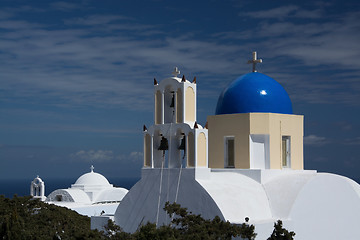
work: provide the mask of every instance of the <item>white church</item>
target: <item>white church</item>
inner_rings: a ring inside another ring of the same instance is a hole
[[[144,127],[144,162],[141,179],[123,198],[115,213],[115,221],[125,232],[135,232],[143,223],[152,222],[158,225],[169,224],[171,220],[163,209],[166,201],[175,202],[195,213],[209,219],[219,216],[223,220],[238,224],[244,223],[246,217],[250,218],[249,223],[255,225],[256,239],[267,239],[272,232],[274,222],[281,218],[286,229],[296,232],[296,240],[340,239],[355,240],[360,238],[360,186],[351,179],[337,175],[303,169],[303,116],[293,113],[291,100],[282,86],[272,78],[256,71],[256,63],[262,62],[253,52],[253,59],[249,61],[253,66],[253,71],[241,76],[228,85],[220,95],[214,115],[207,118],[207,124],[203,127],[196,122],[196,96],[197,88],[196,79],[189,81],[175,69],[172,76],[159,82],[154,79],[154,97],[155,101],[154,124],[148,128]],[[94,223],[99,219],[92,218]]]
[[[94,172],[94,168],[92,165],[89,172],[81,175],[71,187],[64,189],[58,189],[52,192],[46,197],[45,194],[45,182],[38,176],[31,182],[30,189],[30,195],[47,203],[69,208],[83,215],[91,217],[92,216],[106,216],[110,219],[113,219],[114,214],[119,204],[128,191],[127,189],[119,187],[115,187],[101,174]]]

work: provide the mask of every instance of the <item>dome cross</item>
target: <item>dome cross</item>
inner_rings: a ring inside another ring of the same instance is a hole
[[[94,168],[94,166],[92,164],[90,168],[91,172],[93,172]]]
[[[262,59],[257,59],[257,53],[256,51],[252,53],[253,57],[253,59],[248,61],[247,63],[249,64],[253,64],[253,67],[252,72],[257,72],[256,68],[256,64],[258,63],[262,63]]]
[[[176,77],[178,77],[176,76],[180,74],[180,70],[178,70],[178,67],[175,67],[173,72],[172,73],[173,76]]]

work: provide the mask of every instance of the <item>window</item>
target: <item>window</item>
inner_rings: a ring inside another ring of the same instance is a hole
[[[291,159],[291,151],[290,153],[291,145],[291,140],[290,136],[282,136],[282,167],[285,168],[289,168],[291,167],[290,163]]]
[[[234,168],[235,166],[235,142],[234,137],[225,137],[225,167],[228,168]]]

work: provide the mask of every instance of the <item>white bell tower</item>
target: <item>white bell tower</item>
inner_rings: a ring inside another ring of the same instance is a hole
[[[43,180],[38,176],[31,182],[30,189],[30,194],[33,198],[38,199],[42,200],[40,201],[45,201],[46,197],[45,196],[45,185]]]
[[[155,124],[178,123],[186,123],[190,125],[194,125],[196,118],[196,78],[191,82],[185,79],[184,74],[182,78],[178,78],[177,75],[181,73],[176,66],[172,73],[173,77],[165,79],[159,84],[157,82],[154,78],[154,85],[155,105],[154,118]]]
[[[176,66],[171,77],[163,80],[159,83],[154,78],[154,97],[155,101],[154,114],[154,120],[155,124],[148,129],[144,125],[144,167],[151,168],[158,168],[203,167],[207,167],[207,140],[208,134],[206,129],[196,123],[196,76],[192,82],[186,79],[184,75],[180,78],[177,76],[181,73]]]

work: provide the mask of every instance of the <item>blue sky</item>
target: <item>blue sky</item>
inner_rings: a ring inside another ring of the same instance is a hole
[[[294,113],[305,115],[305,168],[341,174],[353,178],[360,178],[360,4],[356,1],[150,1],[28,1],[6,0],[0,3],[0,179],[25,178],[33,179],[38,173],[43,179],[54,178],[76,178],[94,164],[96,170],[109,177],[139,177],[142,164],[142,124],[149,126],[153,124],[153,78],[160,80],[169,76],[176,65],[189,80],[197,76],[198,100],[198,122],[204,126],[208,115],[214,114],[218,96],[223,88],[237,77],[250,71],[252,67],[245,63],[251,58],[251,52],[256,50],[263,63],[258,66],[258,71],[268,75],[282,84],[292,98]]]

